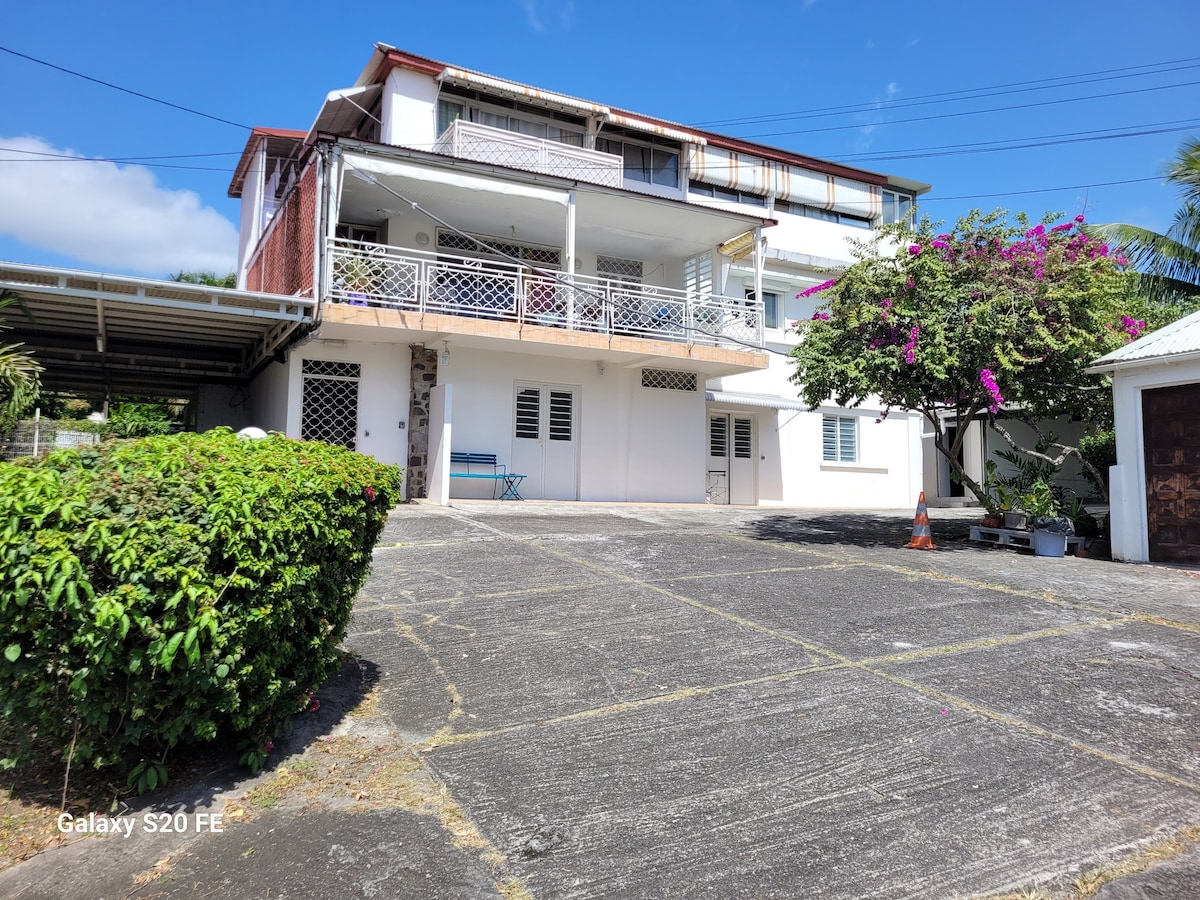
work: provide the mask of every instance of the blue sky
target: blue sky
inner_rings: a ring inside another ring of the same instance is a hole
[[[1169,226],[1179,195],[1159,177],[1184,138],[1200,134],[1200,50],[1194,49],[1200,13],[1192,2],[987,5],[898,3],[879,0],[802,0],[764,4],[594,2],[590,0],[493,0],[489,2],[369,4],[210,2],[200,5],[127,2],[112,5],[74,2],[8,5],[0,46],[238,123],[307,129],[327,91],[353,84],[377,40],[443,61],[679,122],[696,124],[768,144],[934,184],[923,211],[948,220],[973,207],[1085,213],[1090,221],[1127,221],[1160,230]],[[226,196],[230,173],[247,136],[245,130],[138,99],[0,52],[0,158],[0,259],[163,276],[180,268],[232,269],[238,203]],[[221,154],[157,161],[166,168],[64,161],[15,161],[40,152],[99,158]],[[1045,145],[994,152],[947,153],[996,146],[996,142]],[[978,90],[994,96],[957,99],[946,94]],[[1159,133],[1096,139],[1106,135],[1143,131]]]

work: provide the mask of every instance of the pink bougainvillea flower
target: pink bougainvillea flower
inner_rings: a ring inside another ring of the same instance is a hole
[[[274,745],[272,741],[267,740],[263,746],[263,751],[269,753],[274,749]]]
[[[320,701],[314,697],[311,702],[308,706],[308,712],[314,712],[320,709]]]
[[[837,280],[835,279],[830,279],[826,281],[797,294],[796,297],[801,298],[807,297],[825,290],[835,285]]]
[[[987,408],[994,415],[998,413],[1001,405],[1005,401],[999,390],[993,371],[986,368],[979,371],[979,380],[992,399]]]
[[[1085,222],[1085,217],[1082,213],[1073,218],[1076,223],[1081,223]]]
[[[364,488],[365,497],[366,496],[369,502],[373,502],[376,498],[376,493],[371,485]]]
[[[908,247],[909,254],[914,256],[919,255],[922,251],[921,245],[917,244],[913,244]]]
[[[818,311],[812,315],[811,319],[817,321],[826,320],[830,320],[830,314]]]

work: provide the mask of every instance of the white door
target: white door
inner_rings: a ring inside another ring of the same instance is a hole
[[[726,504],[730,503],[729,486],[729,416],[725,414],[710,414],[708,428],[708,451],[706,477],[706,501],[715,504]]]
[[[525,499],[577,500],[576,473],[578,418],[578,391],[573,387],[541,384],[518,383],[515,388],[513,443],[510,471],[527,476],[518,489]]]
[[[710,413],[708,419],[708,450],[706,480],[706,499],[710,504],[756,505],[756,476],[754,422],[753,417],[734,416],[724,413]]]
[[[732,455],[730,459],[730,503],[741,505],[756,505],[756,487],[755,421],[753,417],[745,417],[733,416],[732,421]]]

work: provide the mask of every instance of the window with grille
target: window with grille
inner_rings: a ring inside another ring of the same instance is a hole
[[[449,230],[439,230],[437,234],[437,246],[439,250],[444,250],[467,256],[481,256],[485,258],[497,258],[487,252],[488,248],[509,258],[526,262],[534,265],[558,268],[560,264],[561,253],[559,249],[500,240],[495,238],[482,235],[468,237]]]
[[[639,260],[634,260],[598,255],[597,260],[597,277],[641,284],[643,279],[643,263]]]
[[[728,454],[728,419],[724,416],[715,416],[710,418],[710,428],[709,432],[710,446],[710,457],[725,458]]]
[[[752,421],[748,419],[734,419],[734,430],[733,441],[734,457],[741,459],[751,459],[753,443]]]
[[[525,388],[518,391],[516,398],[516,410],[515,433],[516,438],[537,440],[539,436],[541,391],[536,388]]]
[[[550,390],[549,395],[549,441],[572,441],[573,427],[573,394],[568,391],[560,391]]]
[[[302,366],[302,396],[301,439],[314,440],[342,446],[352,450],[356,449],[358,399],[361,364],[321,360],[304,360]]]
[[[824,461],[843,462],[858,462],[857,436],[858,417],[845,416],[823,415],[823,457]]]
[[[643,368],[641,372],[641,387],[683,391],[697,391],[697,377],[695,373],[683,371]]]

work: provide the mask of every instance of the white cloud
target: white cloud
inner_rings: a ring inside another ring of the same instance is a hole
[[[570,30],[575,21],[576,7],[576,0],[518,0],[518,4],[524,13],[527,23],[532,30],[538,33],[546,33],[553,25],[563,31]]]
[[[801,12],[805,12],[815,4],[816,0],[802,0],[801,8]]]
[[[896,82],[889,82],[886,86],[883,96],[871,101],[871,111],[857,114],[856,119],[864,123],[859,130],[859,135],[854,144],[854,152],[864,152],[871,146],[873,139],[873,132],[884,122],[883,109],[901,93],[901,89]]]
[[[537,0],[520,0],[520,5],[526,16],[527,23],[536,32],[541,33],[545,31],[546,27],[539,14]]]
[[[44,154],[65,154],[85,160],[74,151],[60,150],[37,138],[0,138],[0,202],[0,232],[30,246],[104,268],[113,268],[160,276],[175,270],[229,272],[236,263],[237,233],[235,226],[191,191],[164,189],[149,169],[135,165],[120,166],[106,161],[71,161],[9,162],[22,159],[49,160]]]

